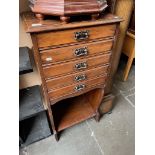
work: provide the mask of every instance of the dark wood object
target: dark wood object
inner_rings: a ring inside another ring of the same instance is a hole
[[[60,16],[61,21],[66,23],[67,22],[70,20],[70,16],[76,15],[91,14],[92,14],[92,18],[93,20],[98,18],[99,14],[104,10],[106,9],[107,5],[107,1],[105,0],[29,0],[31,10],[35,13],[37,18],[41,20],[45,19],[44,18],[44,15],[47,15]]]
[[[106,97],[111,94],[112,74],[112,68],[110,67],[112,64],[114,49],[118,31],[119,24],[122,20],[122,19],[111,14],[104,15],[96,21],[87,20],[83,20],[66,24],[62,24],[59,20],[50,20],[48,19],[41,21],[36,18],[34,14],[30,13],[25,13],[23,16],[23,20],[25,24],[26,31],[31,34],[32,40],[33,41],[34,55],[38,70],[39,70],[42,81],[43,90],[50,121],[56,140],[58,140],[58,133],[68,127],[92,117],[99,121],[100,115],[99,108],[103,98],[105,93]],[[114,99],[109,96],[105,102],[109,103]]]
[[[23,74],[29,73],[33,71],[33,70],[30,59],[29,54],[30,49],[27,47],[20,47],[19,50],[19,73],[20,75]]]

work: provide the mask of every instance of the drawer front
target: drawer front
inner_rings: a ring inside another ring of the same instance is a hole
[[[82,59],[74,61],[63,63],[58,64],[45,67],[43,67],[43,69],[44,75],[46,79],[49,78],[53,78],[55,76],[59,76],[65,74],[67,74],[73,72],[77,72],[82,70],[83,71],[99,65],[101,65],[109,63],[111,55],[111,53],[107,53],[109,54],[100,55],[92,57],[90,57],[86,59]]]
[[[98,85],[103,85],[105,84],[106,76],[100,76],[100,77],[85,81],[86,82],[83,82],[76,84],[71,85],[64,87],[58,89],[52,90],[49,92],[49,96],[50,100],[55,100],[59,98],[63,97],[67,95],[76,94],[81,93],[94,87]]]
[[[87,41],[95,39],[103,38],[108,37],[113,37],[115,33],[116,27],[115,23],[110,25],[90,27],[82,28],[67,30],[60,31],[46,32],[37,34],[38,46],[39,48],[43,48],[60,45],[65,44],[75,43],[83,41]]]
[[[57,62],[66,61],[70,59],[81,58],[87,56],[88,56],[99,53],[105,53],[103,52],[111,50],[113,42],[112,38],[111,40],[103,41],[94,42],[81,45],[70,46],[68,47],[59,48],[55,49],[45,50],[40,53],[42,62],[44,64],[49,63],[53,63]]]
[[[107,74],[108,66],[110,65],[104,65],[106,66],[102,66],[95,68],[85,71],[80,72],[65,76],[52,79],[46,81],[47,86],[48,90],[53,89],[59,88],[62,87],[73,84],[79,83],[84,81],[89,80],[92,78],[98,77],[98,76],[102,75]]]

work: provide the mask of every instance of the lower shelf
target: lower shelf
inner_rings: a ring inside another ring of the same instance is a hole
[[[51,135],[51,133],[48,122],[46,114],[46,112],[42,112],[37,115],[28,119],[21,121],[19,125],[20,125],[20,131],[19,135],[20,133],[20,138],[24,143],[20,145],[23,147],[40,140],[45,138]]]
[[[96,114],[93,108],[88,99],[88,96],[86,94],[76,97],[63,100],[52,106],[52,108],[55,124],[57,132],[58,131],[60,131],[64,129],[72,126],[87,119],[92,117],[96,115]]]

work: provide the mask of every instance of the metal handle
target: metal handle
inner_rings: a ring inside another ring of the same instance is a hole
[[[86,80],[87,77],[84,73],[83,75],[79,75],[75,77],[75,81],[79,82],[80,81]]]
[[[76,57],[83,56],[87,55],[88,53],[88,48],[86,47],[82,48],[75,49],[75,55]]]
[[[75,68],[79,70],[82,69],[86,69],[87,67],[87,63],[85,62],[81,62],[83,63],[79,63],[75,65]]]
[[[85,40],[89,38],[89,31],[88,30],[84,30],[84,31],[75,32],[75,38],[78,42],[79,41]]]
[[[80,91],[84,89],[85,89],[85,85],[84,84],[80,84],[80,85],[75,86],[75,91]]]

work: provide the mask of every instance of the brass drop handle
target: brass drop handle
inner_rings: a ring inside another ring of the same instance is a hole
[[[75,81],[79,82],[80,81],[86,80],[87,78],[88,77],[84,74],[76,76],[75,77]]]
[[[86,62],[82,62],[82,63],[75,64],[75,68],[78,70],[85,69],[87,68],[87,63]]]
[[[82,30],[84,31],[75,32],[75,38],[77,41],[81,41],[85,40],[89,38],[89,31],[87,30]]]
[[[77,57],[84,56],[88,55],[88,48],[86,47],[82,48],[75,49],[75,56]]]
[[[75,91],[80,91],[84,90],[86,86],[84,84],[80,84],[80,85],[75,86]]]

